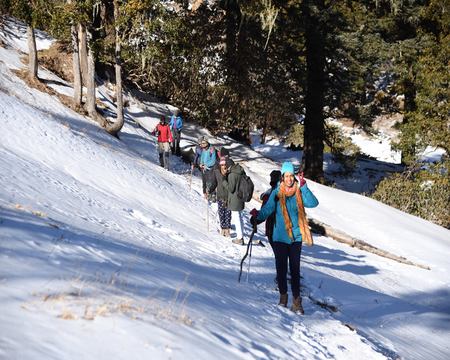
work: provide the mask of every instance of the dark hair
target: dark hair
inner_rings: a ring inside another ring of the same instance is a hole
[[[270,183],[271,187],[275,187],[280,180],[281,180],[281,171],[277,170],[273,170],[270,174]]]
[[[226,158],[226,165],[227,169],[228,169],[235,164],[233,160],[231,158],[227,157]]]
[[[166,119],[164,115],[163,114],[160,118],[160,122],[164,124],[165,122],[166,124]]]
[[[219,157],[225,157],[230,155],[230,154],[229,150],[224,147],[221,147],[221,148],[219,152]]]

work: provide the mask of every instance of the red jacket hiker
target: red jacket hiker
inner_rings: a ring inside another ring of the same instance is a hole
[[[154,135],[157,135],[157,141],[160,142],[172,142],[172,134],[169,125],[165,123],[163,124],[159,123],[153,132]]]
[[[169,164],[170,144],[172,141],[172,133],[170,127],[166,121],[165,116],[161,116],[159,124],[155,128],[152,133],[152,134],[157,136],[160,165],[169,171]]]

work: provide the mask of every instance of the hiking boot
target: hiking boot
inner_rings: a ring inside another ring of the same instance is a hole
[[[220,231],[220,235],[223,236],[225,236],[225,229],[221,229]]]
[[[236,239],[238,238],[234,239],[233,238],[232,243],[240,245],[244,245],[244,240],[242,238],[238,239]]]
[[[280,294],[280,299],[278,305],[285,307],[287,307],[288,299],[288,295],[287,293],[285,294]]]
[[[302,300],[300,296],[299,296],[295,298],[294,299],[291,307],[291,311],[298,313],[303,315],[304,314],[304,310],[302,306]]]
[[[231,237],[230,230],[229,228],[225,228],[227,229],[223,229],[224,233],[223,237],[224,236],[227,237]]]

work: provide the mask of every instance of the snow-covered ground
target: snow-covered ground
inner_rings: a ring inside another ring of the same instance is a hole
[[[327,237],[315,236],[315,246],[302,250],[302,292],[306,315],[299,316],[277,306],[278,295],[275,289],[273,256],[269,247],[253,247],[250,272],[245,262],[244,282],[238,283],[239,263],[246,249],[217,234],[213,210],[209,210],[209,232],[206,225],[207,207],[201,196],[201,181],[196,173],[189,187],[189,168],[178,159],[172,159],[172,171],[168,172],[158,166],[155,141],[142,126],[151,128],[168,108],[165,104],[131,102],[119,140],[108,135],[94,123],[66,108],[56,98],[29,87],[11,71],[23,67],[18,50],[25,50],[24,29],[9,22],[7,30],[0,31],[0,172],[0,359],[373,359],[448,359],[450,355],[450,231],[362,196],[308,182],[321,203],[318,208],[308,210],[308,215],[375,246],[431,268],[427,270],[397,262],[338,243]],[[264,148],[271,161],[262,152],[232,145],[231,156],[243,159],[259,193],[267,188],[269,172],[278,166],[277,160],[297,156],[276,146]],[[192,143],[198,134],[207,132],[187,123],[183,144]],[[42,33],[38,40],[40,49],[49,44],[51,40]],[[100,87],[99,98],[108,101],[108,90]],[[39,77],[48,78],[55,76],[40,68]],[[264,240],[262,224],[257,237]],[[247,210],[260,204],[250,202]],[[213,139],[220,144],[230,139]],[[68,95],[71,87],[61,86]]]
[[[351,138],[352,142],[358,146],[363,153],[376,159],[377,160],[389,163],[400,164],[401,160],[401,152],[393,149],[391,142],[391,140],[397,136],[391,132],[393,132],[392,127],[387,129],[378,124],[381,121],[376,121],[378,133],[368,136],[361,128],[346,126],[342,123],[330,118],[329,123],[339,127],[342,130],[343,134]]]

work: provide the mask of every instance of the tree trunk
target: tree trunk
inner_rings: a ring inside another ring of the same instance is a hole
[[[416,98],[417,92],[415,80],[416,77],[414,73],[412,64],[408,64],[408,74],[403,81],[404,103],[404,113],[415,111],[417,109]]]
[[[92,36],[90,30],[87,30],[88,49],[87,56],[87,76],[86,81],[87,85],[86,98],[86,108],[89,115],[95,119],[97,114],[96,109],[95,83],[95,62],[94,55],[91,42]]]
[[[227,78],[228,81],[234,81],[236,77],[237,47],[237,36],[239,24],[239,8],[235,1],[230,0],[226,4],[226,20],[225,55],[226,67],[228,75]]]
[[[78,33],[76,25],[71,25],[71,32],[73,51],[73,71],[74,81],[73,85],[74,91],[73,101],[76,106],[81,106],[82,100],[82,82],[80,64],[79,46],[78,41]]]
[[[28,25],[27,28],[27,38],[29,54],[29,75],[30,79],[38,79],[38,59],[37,54],[36,41],[34,32],[34,28],[30,25]]]
[[[122,129],[124,123],[123,108],[122,82],[121,71],[121,49],[120,30],[118,25],[119,17],[119,8],[118,1],[114,0],[114,10],[115,32],[115,66],[116,88],[117,109],[116,112],[117,114],[115,123],[107,127],[107,132],[117,137],[118,132]]]
[[[305,98],[305,103],[306,111],[304,123],[304,150],[303,154],[305,167],[305,176],[315,181],[324,182],[323,163],[324,138],[325,134],[324,129],[324,116],[323,112],[324,100],[324,87],[325,77],[324,73],[325,65],[324,35],[318,19],[319,14],[315,15],[312,10],[313,6],[323,9],[323,0],[309,0],[304,3],[306,27],[306,50],[307,72],[307,86]]]
[[[73,71],[74,81],[73,86],[74,92],[73,101],[76,106],[81,106],[82,98],[82,93],[81,76],[80,67],[79,46],[77,26],[72,22],[71,29],[71,36],[73,55]],[[67,4],[72,4],[72,0],[67,0]]]
[[[87,64],[87,41],[86,28],[83,24],[79,24],[78,37],[79,35],[79,47],[80,65],[81,69],[82,85],[87,86],[88,62]]]

